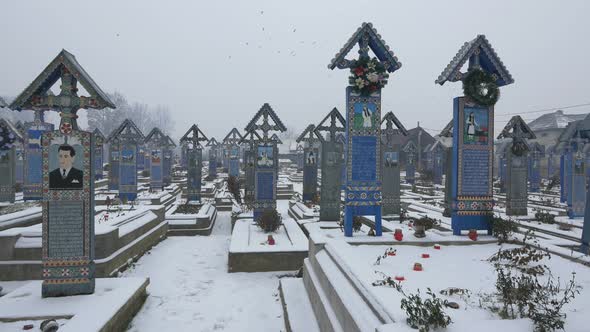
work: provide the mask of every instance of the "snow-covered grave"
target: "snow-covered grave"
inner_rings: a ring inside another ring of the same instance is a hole
[[[41,281],[31,281],[0,298],[0,331],[16,331],[23,330],[23,326],[32,324],[35,331],[39,331],[39,326],[44,319],[56,319],[59,324],[59,332],[102,331],[123,331],[142,306],[147,296],[146,289],[149,283],[149,278],[97,278],[95,294],[61,297],[41,298]]]
[[[9,207],[5,207],[0,211],[5,212],[0,214],[0,231],[15,227],[24,227],[43,222],[42,221],[42,209],[40,205],[36,203],[16,203]]]
[[[239,219],[236,221],[232,232],[231,243],[229,250],[228,267],[228,272],[257,272],[298,270],[302,265],[303,259],[307,257],[308,247],[308,240],[296,222],[289,218],[283,220],[283,224],[274,232],[270,233],[266,233],[260,228],[256,224],[252,219]],[[269,244],[269,235],[274,240],[274,244]]]
[[[289,211],[288,209],[289,216],[298,221],[303,220],[317,218],[319,217],[319,210],[317,209],[307,207],[304,203],[297,201],[289,201]]]
[[[202,204],[194,204],[190,202],[187,204],[174,204],[170,210],[166,212],[166,219],[169,224],[168,235],[172,236],[201,235],[209,235],[211,232],[217,217],[217,209],[213,204],[209,202]]]
[[[405,294],[414,294],[419,290],[422,297],[426,296],[427,287],[431,289],[438,297],[459,304],[459,309],[444,308],[453,323],[445,330],[450,332],[485,331],[533,331],[533,323],[528,319],[503,320],[488,308],[501,305],[495,297],[486,295],[495,293],[496,274],[492,262],[486,261],[501,248],[516,248],[512,243],[499,246],[495,243],[472,242],[470,246],[441,245],[438,250],[432,246],[351,245],[342,239],[331,239],[318,251],[310,251],[310,257],[304,261],[304,279],[281,279],[281,294],[290,326],[307,326],[309,331],[329,330],[343,328],[353,331],[415,331],[406,324],[406,314],[401,308],[402,293],[389,285],[372,285],[389,277],[400,284]],[[550,268],[555,279],[559,276],[564,287],[564,281],[570,280],[574,271],[577,284],[582,286],[581,294],[563,308],[567,315],[565,331],[587,331],[585,320],[590,302],[590,298],[584,295],[590,283],[590,270],[586,267],[558,257],[540,261]],[[319,328],[298,320],[310,311],[314,312]],[[467,289],[468,295],[444,295],[439,292],[449,288]],[[415,263],[421,263],[422,271],[415,271]],[[391,248],[395,250],[395,255],[387,255]],[[306,289],[307,297],[300,294],[302,289]],[[377,257],[382,257],[377,265]]]
[[[95,226],[95,253],[96,275],[100,277],[112,276],[142,255],[153,246],[165,238],[168,230],[168,224],[164,218],[164,206],[158,205],[140,205],[135,207],[127,206],[120,206],[116,209],[107,210],[105,206],[96,207]],[[36,224],[31,226],[11,228],[0,232],[0,258],[0,280],[24,280],[41,279],[42,224]]]

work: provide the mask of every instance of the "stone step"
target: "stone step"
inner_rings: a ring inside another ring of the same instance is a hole
[[[305,286],[302,278],[281,278],[279,286],[280,295],[284,313],[285,324],[287,332],[319,332],[321,331],[317,323],[310,300],[305,289]]]

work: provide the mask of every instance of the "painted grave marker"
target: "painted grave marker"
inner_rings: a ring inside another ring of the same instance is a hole
[[[222,143],[224,147],[224,151],[227,151],[227,161],[228,175],[235,177],[239,180],[240,170],[240,147],[239,143],[243,138],[243,137],[236,128],[232,128],[232,130],[227,134]]]
[[[99,180],[103,179],[103,153],[105,138],[101,131],[97,128],[93,131],[94,141],[94,172],[95,170],[94,177],[95,180]]]
[[[477,229],[483,229],[491,233],[491,227],[488,220],[493,211],[493,143],[494,105],[498,97],[499,87],[513,83],[512,77],[483,34],[479,36],[464,44],[457,54],[437,79],[435,83],[442,85],[448,81],[454,82],[462,81],[466,96],[454,98],[453,128],[456,129],[453,136],[453,179],[452,228],[455,235],[460,235],[462,230]],[[468,71],[462,74],[461,69],[468,61]]]
[[[415,165],[416,161],[415,161],[417,150],[417,146],[413,141],[409,140],[406,144],[403,149],[406,154],[406,174],[405,179],[407,183],[411,184],[415,184],[415,175],[416,169]]]
[[[309,124],[296,140],[297,143],[304,142],[303,157],[303,189],[302,198],[305,203],[310,203],[316,200],[316,197],[318,193],[317,189],[318,175],[318,157],[319,151],[316,146],[317,137],[316,139],[315,125]]]
[[[115,108],[115,106],[80,65],[72,54],[62,50],[58,55],[45,69],[11,105],[11,109],[54,109],[60,111],[61,122],[58,131],[43,132],[40,142],[42,146],[43,194],[42,211],[42,275],[43,279],[42,290],[42,297],[66,296],[81,294],[90,294],[94,292],[94,174],[93,166],[94,150],[93,134],[78,129],[76,112],[80,109],[92,109]],[[60,93],[56,96],[47,93],[53,85],[61,78]],[[91,96],[78,96],[78,81]]]
[[[340,221],[342,179],[341,172],[344,162],[343,154],[344,148],[342,142],[337,139],[337,133],[345,133],[346,124],[345,120],[337,108],[333,108],[319,124],[315,127],[314,132],[321,142],[321,169],[322,173],[321,182],[320,205],[320,220],[325,221]],[[327,133],[327,140],[321,133]]]
[[[528,165],[529,168],[528,173],[529,188],[529,192],[540,192],[541,176],[541,158],[543,158],[545,154],[545,147],[536,142],[530,144],[529,160]]]
[[[219,144],[216,140],[216,139],[212,137],[208,142],[206,145],[209,149],[208,157],[209,163],[208,167],[209,179],[213,179],[217,177],[217,161],[218,157],[217,156]]]
[[[345,236],[351,237],[354,216],[371,215],[375,216],[375,235],[382,236],[381,217],[381,167],[380,163],[381,153],[380,143],[381,133],[381,89],[386,85],[389,74],[400,68],[401,64],[370,23],[363,23],[328,65],[329,69],[350,69],[351,74],[346,92],[346,148],[347,182],[345,195],[346,199],[345,218],[344,222]],[[357,60],[349,60],[345,58],[357,43],[359,48]],[[369,56],[369,49],[375,54],[377,58]]]
[[[114,182],[114,190],[118,190],[120,199],[130,201],[134,201],[137,197],[137,163],[138,145],[144,141],[145,137],[133,121],[129,119],[125,119],[118,128],[113,131],[109,136],[107,140],[111,148],[111,170],[113,177],[109,179],[109,183]]]
[[[254,148],[255,175],[254,173],[254,211],[253,216],[256,221],[264,211],[271,209],[276,210],[277,171],[278,155],[278,149],[276,143],[269,134],[272,131],[286,131],[286,128],[269,104],[265,103],[244,129],[248,133],[257,134],[258,138],[249,140]]]
[[[54,131],[54,125],[50,123],[45,122],[44,109],[36,109],[33,122],[25,122],[25,129],[26,133],[24,137],[24,173],[23,200],[41,200],[43,196],[42,191],[42,158],[41,135],[45,132]]]
[[[6,202],[15,203],[16,186],[16,174],[17,170],[16,153],[17,145],[23,141],[23,138],[20,131],[9,121],[5,119],[0,119],[0,198],[0,202]]]
[[[144,144],[150,156],[150,187],[151,191],[162,191],[164,184],[164,149],[168,142],[167,136],[163,134],[159,128],[153,128],[145,139]]]
[[[535,139],[536,137],[534,133],[522,119],[520,116],[513,116],[498,137],[498,139],[508,138],[512,139],[511,143],[505,152],[507,158],[506,175],[507,190],[506,199],[506,215],[528,215],[527,205],[528,199],[527,182],[528,164],[529,160],[528,155],[530,152],[530,146],[527,142],[528,139]]]
[[[186,141],[187,145],[187,201],[200,201],[201,197],[202,165],[202,147],[200,142],[207,141],[207,138],[203,132],[199,129],[197,125],[193,124],[180,140],[181,143]]]
[[[385,122],[386,128],[381,130],[382,134],[381,141],[381,153],[382,209],[382,215],[390,215],[394,214],[399,215],[401,210],[400,199],[401,195],[400,174],[400,146],[401,136],[407,136],[408,132],[403,125],[392,112],[387,112],[381,121],[381,127]]]

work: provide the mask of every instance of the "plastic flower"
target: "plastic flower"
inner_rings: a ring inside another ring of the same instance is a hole
[[[374,83],[379,81],[379,75],[373,72],[367,75],[367,78],[369,81]]]
[[[353,71],[357,76],[361,76],[364,72],[364,68],[360,66],[355,68],[354,67]]]
[[[360,78],[357,78],[355,81],[355,85],[360,89],[361,89],[366,85],[367,85],[364,79]]]
[[[367,65],[367,68],[371,70],[374,70],[376,66],[375,62],[373,61],[369,61]]]

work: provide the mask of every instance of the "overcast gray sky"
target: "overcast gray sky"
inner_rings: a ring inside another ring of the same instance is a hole
[[[71,52],[105,92],[120,91],[131,101],[169,105],[176,120],[175,136],[180,136],[194,121],[208,136],[222,137],[234,126],[241,130],[263,103],[268,101],[286,125],[302,131],[308,123],[316,123],[335,106],[343,111],[348,70],[327,70],[327,64],[363,21],[371,22],[402,63],[402,68],[393,74],[383,92],[383,111],[393,111],[407,128],[415,127],[418,120],[424,128],[440,130],[452,117],[452,97],[462,94],[460,83],[448,83],[441,87],[433,82],[464,42],[472,39],[478,34],[485,34],[515,79],[515,83],[502,89],[501,99],[496,106],[496,128],[505,124],[509,117],[499,115],[590,102],[590,38],[590,1],[515,1],[507,0],[485,1],[317,1],[149,1],[145,0],[49,1],[14,0],[3,2],[0,23],[0,95],[17,96],[63,48]],[[590,112],[590,106],[568,110],[573,113]],[[531,119],[541,114],[526,114],[522,118]]]

